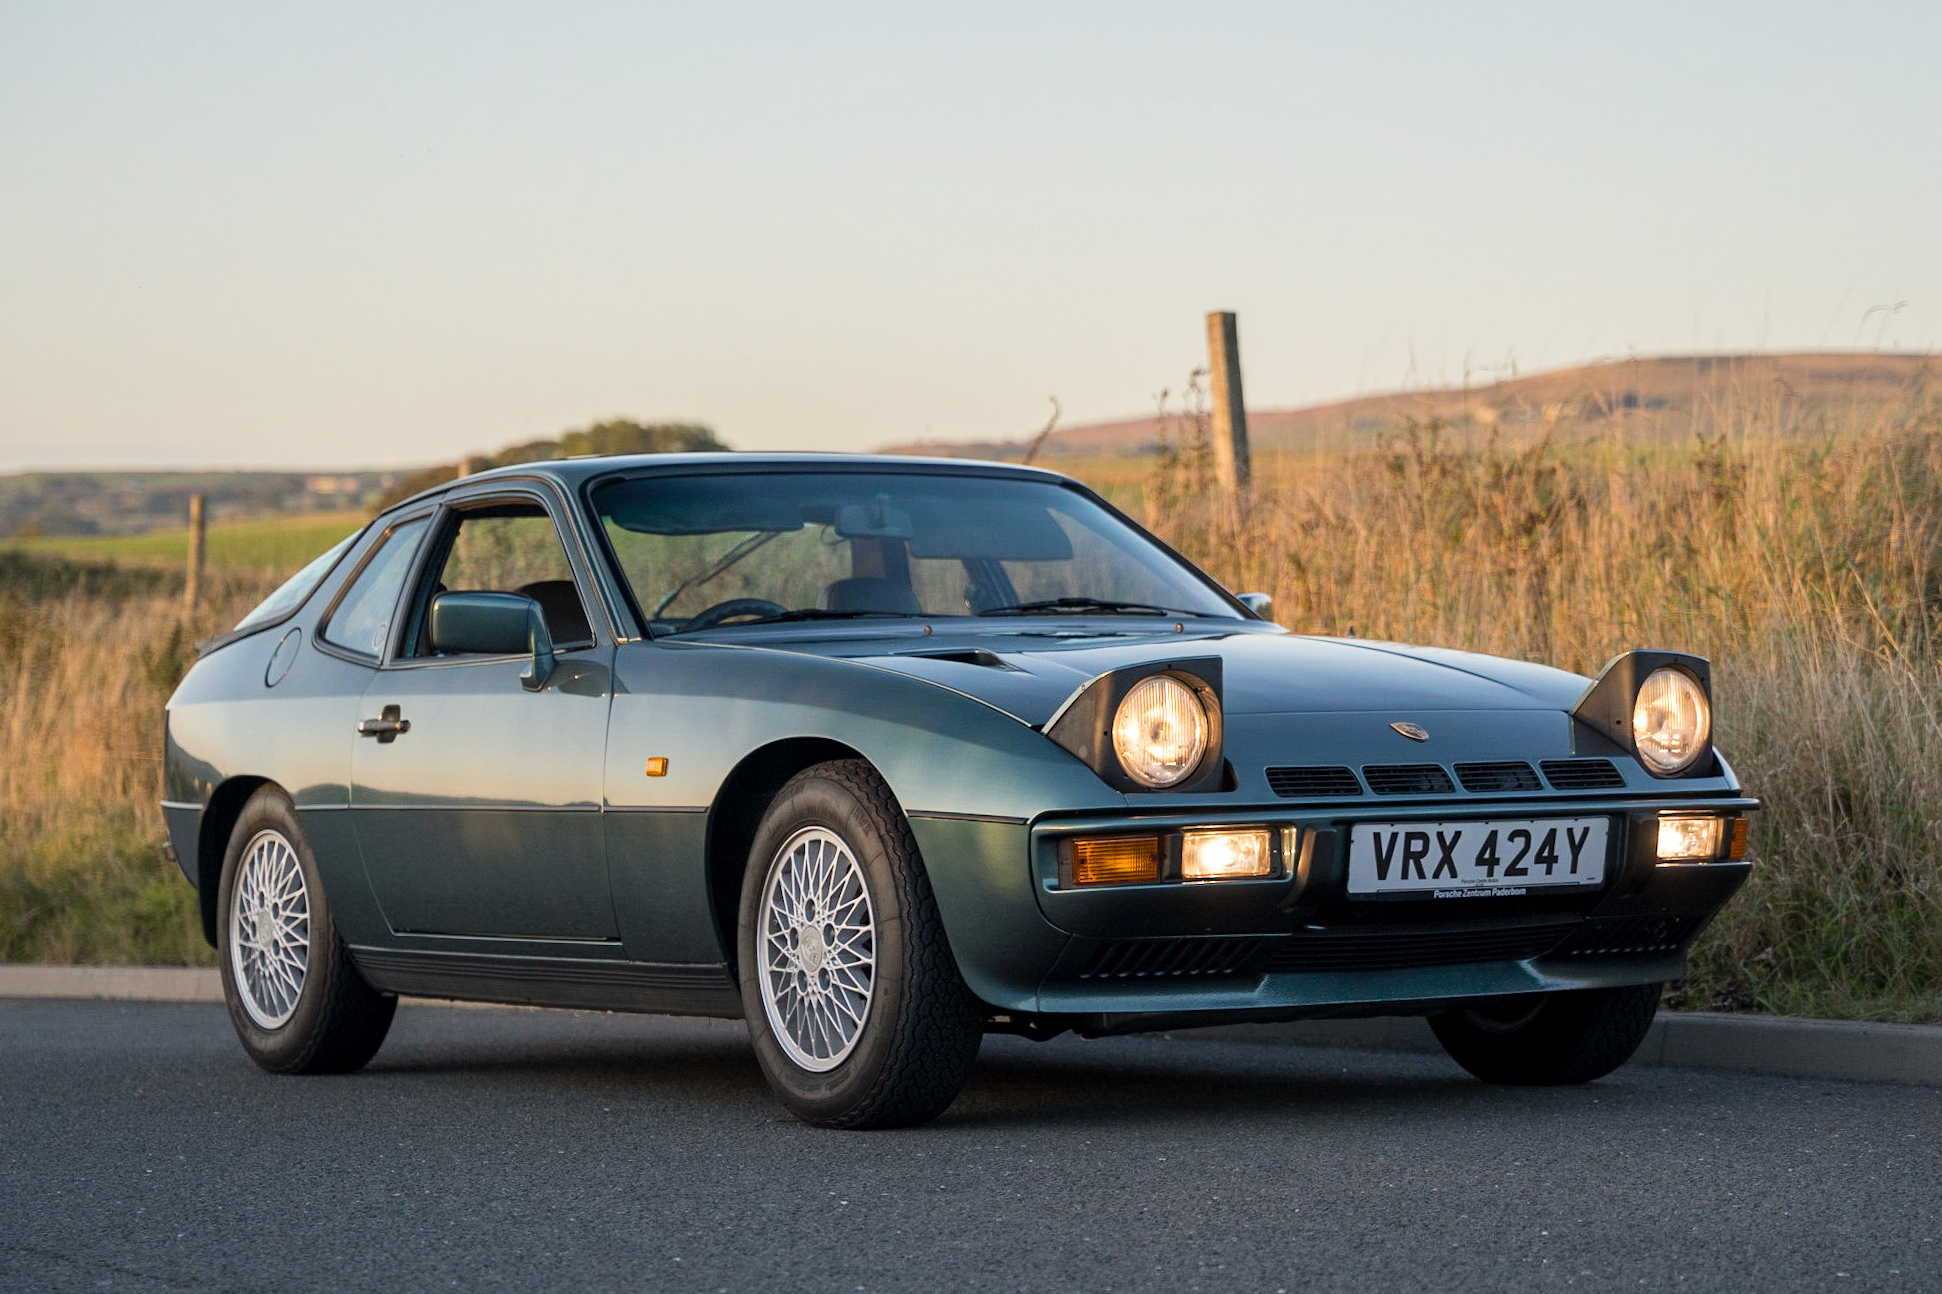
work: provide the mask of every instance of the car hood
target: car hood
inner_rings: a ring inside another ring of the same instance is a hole
[[[1128,617],[1106,622],[1051,621],[991,627],[916,626],[806,626],[760,643],[763,648],[818,654],[901,674],[976,697],[1034,727],[1041,726],[1087,681],[1111,669],[1215,656],[1222,660],[1224,711],[1228,716],[1343,713],[1373,711],[1557,711],[1570,709],[1589,681],[1561,670],[1483,655],[1373,641],[1295,635],[1263,623],[1213,627],[1166,621],[1152,627]]]

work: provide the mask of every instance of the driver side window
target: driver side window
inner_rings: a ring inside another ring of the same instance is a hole
[[[556,649],[591,646],[595,638],[556,525],[544,508],[536,502],[500,501],[458,510],[446,522],[438,566],[422,597],[421,608],[439,593],[491,591],[523,595],[539,602]],[[414,656],[431,655],[422,609]]]

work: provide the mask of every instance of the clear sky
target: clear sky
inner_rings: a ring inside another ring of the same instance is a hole
[[[980,3],[975,5],[204,4],[0,2],[0,469],[60,465],[400,465],[437,460],[614,416],[707,421],[739,448],[860,449],[910,437],[1014,437],[1036,430],[1056,394],[1070,423],[1139,414],[1201,358],[1203,312],[1238,310],[1249,404],[1267,407],[1642,352],[1942,345],[1942,5]]]

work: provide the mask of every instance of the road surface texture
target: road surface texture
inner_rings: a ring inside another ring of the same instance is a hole
[[[1942,1090],[1634,1068],[1582,1089],[1516,1090],[1481,1087],[1442,1058],[1207,1042],[989,1039],[968,1091],[936,1124],[912,1132],[836,1133],[799,1126],[768,1095],[738,1024],[575,1013],[407,1006],[370,1069],[347,1078],[270,1078],[245,1060],[220,1006],[0,1000],[0,1290],[897,1290],[1942,1289]]]

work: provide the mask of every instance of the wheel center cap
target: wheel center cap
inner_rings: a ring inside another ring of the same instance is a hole
[[[267,950],[274,944],[275,926],[271,911],[266,907],[255,909],[252,915],[255,942]]]
[[[820,925],[805,925],[800,928],[798,939],[799,955],[802,966],[812,973],[821,970],[827,958],[827,950]]]

